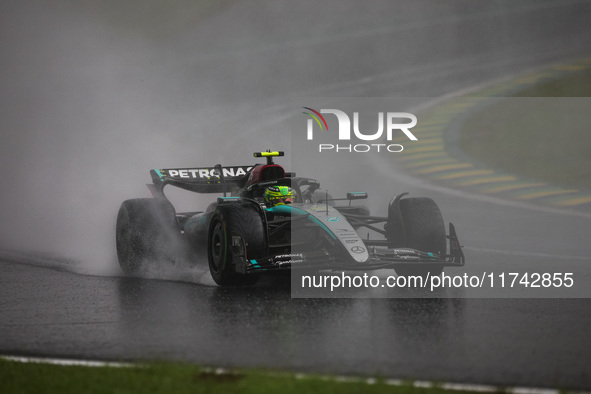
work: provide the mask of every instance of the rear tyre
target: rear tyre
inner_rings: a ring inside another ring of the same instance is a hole
[[[127,200],[123,202],[118,212],[116,228],[116,246],[119,263],[123,271],[128,275],[137,275],[151,268],[155,268],[164,264],[174,264],[183,250],[182,241],[176,220],[175,211],[172,205],[167,200],[146,198]]]
[[[228,286],[251,285],[255,284],[259,278],[259,274],[241,274],[236,272],[235,261],[233,261],[232,246],[232,236],[241,236],[243,245],[245,245],[247,258],[252,259],[263,256],[266,251],[266,241],[263,221],[258,211],[253,206],[235,204],[235,205],[218,206],[214,212],[210,223],[208,239],[208,256],[210,272],[213,279],[219,286]]]
[[[445,225],[439,208],[433,200],[429,198],[419,197],[421,198],[409,198],[400,200],[400,216],[404,232],[404,239],[402,247],[406,247],[433,254],[442,258],[446,256],[446,250],[447,242]],[[423,265],[419,266],[406,265],[404,266],[399,266],[395,268],[397,274],[403,276],[438,276],[443,272],[443,267]]]

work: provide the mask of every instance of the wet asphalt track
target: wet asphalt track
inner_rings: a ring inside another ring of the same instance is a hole
[[[1,148],[4,167],[21,174],[3,193],[2,239],[4,248],[34,243],[78,261],[42,268],[39,261],[0,262],[0,353],[110,359],[171,359],[226,366],[263,366],[306,371],[380,375],[392,377],[544,387],[591,388],[591,307],[587,299],[553,300],[504,299],[292,299],[285,283],[267,282],[251,289],[222,289],[212,286],[202,271],[192,272],[187,282],[119,278],[110,252],[113,223],[100,220],[115,213],[120,200],[137,196],[147,178],[105,188],[114,171],[132,181],[161,161],[163,166],[190,165],[216,161],[236,163],[237,151],[261,149],[260,139],[285,149],[285,134],[275,134],[283,114],[277,112],[293,96],[395,96],[434,97],[553,62],[588,55],[591,44],[588,22],[590,2],[492,2],[481,8],[471,3],[401,2],[398,7],[378,3],[366,13],[358,3],[335,2],[318,9],[313,2],[305,6],[247,4],[229,5],[179,30],[169,29],[151,41],[138,38],[143,30],[119,32],[116,23],[133,14],[123,12],[110,31],[87,9],[66,6],[51,8],[35,3],[4,3],[3,15],[13,23],[3,23],[2,104],[4,130],[21,130],[22,134],[6,132],[6,142]],[[395,190],[431,196],[438,202],[446,220],[455,222],[468,257],[467,273],[501,265],[531,264],[549,271],[561,263],[584,273],[591,255],[589,218],[494,204],[441,192],[392,172]],[[76,202],[81,198],[95,207],[86,220],[98,223],[96,233],[103,243],[77,238],[79,220],[86,206]],[[54,139],[78,145],[80,156],[68,155],[59,161],[60,146],[48,143]],[[69,175],[46,185],[43,171],[49,164]],[[210,151],[223,140],[227,147],[221,160]],[[48,187],[41,204],[32,180]],[[372,182],[360,172],[358,187],[371,190]],[[86,183],[89,167],[100,187],[98,191]],[[37,155],[41,145],[50,151],[49,158]],[[390,196],[379,196],[376,205],[381,207]],[[44,202],[55,208],[45,215]],[[110,273],[102,277],[80,273]],[[72,171],[72,164],[80,165],[80,172]]]

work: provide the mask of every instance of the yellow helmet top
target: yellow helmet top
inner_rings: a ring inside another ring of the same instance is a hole
[[[293,202],[294,193],[292,188],[287,186],[269,186],[265,191],[264,198],[266,203],[268,207],[272,207],[277,205],[281,205],[290,204]]]

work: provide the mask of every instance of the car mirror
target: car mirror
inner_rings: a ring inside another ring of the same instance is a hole
[[[348,192],[347,195],[347,199],[350,200],[354,200],[367,199],[368,197],[368,196],[367,192]]]

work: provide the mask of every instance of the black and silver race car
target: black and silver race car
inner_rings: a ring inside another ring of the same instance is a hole
[[[116,242],[119,263],[124,272],[136,276],[152,264],[166,264],[201,253],[207,253],[211,277],[221,286],[254,284],[261,274],[299,269],[310,271],[330,270],[359,271],[393,268],[398,275],[440,275],[445,266],[463,266],[465,259],[453,225],[449,224],[448,234],[438,206],[429,198],[406,198],[407,193],[398,194],[389,204],[387,217],[371,216],[367,207],[352,205],[353,201],[368,198],[365,192],[348,192],[345,198],[333,198],[321,189],[316,179],[298,177],[272,161],[284,152],[254,152],[254,157],[266,157],[266,163],[246,166],[166,169],[150,170],[153,184],[147,184],[153,197],[127,200],[122,203],[117,217]],[[224,194],[210,204],[205,212],[177,212],[163,192],[167,184],[193,192]],[[295,198],[291,204],[266,206],[262,195],[269,186],[290,186]]]

